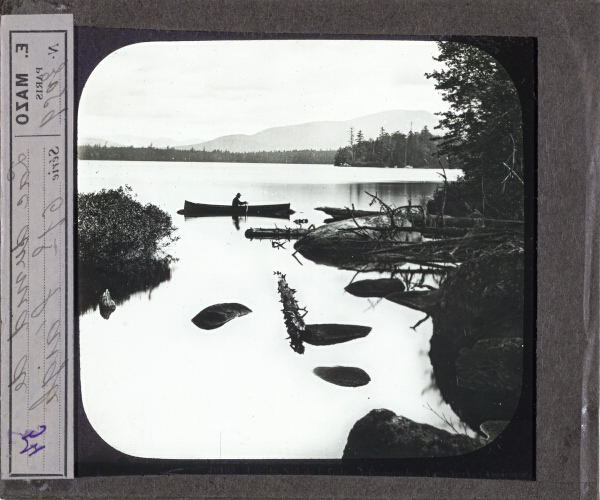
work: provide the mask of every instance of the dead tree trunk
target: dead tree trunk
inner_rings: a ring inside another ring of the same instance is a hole
[[[300,308],[295,298],[295,290],[291,289],[286,282],[285,275],[279,272],[274,272],[278,277],[278,291],[281,298],[280,302],[284,305],[282,311],[284,316],[284,320],[290,341],[290,345],[296,353],[303,354],[305,349],[303,344],[302,339],[306,326],[304,322],[303,317],[300,313],[301,310],[306,310]]]

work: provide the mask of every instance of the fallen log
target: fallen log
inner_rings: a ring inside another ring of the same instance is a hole
[[[342,221],[317,228],[295,243],[294,248],[305,257],[317,262],[347,265],[352,262],[357,263],[380,261],[400,261],[426,264],[437,263],[459,263],[500,247],[507,249],[514,248],[523,248],[523,226],[501,227],[497,228],[477,227],[466,231],[459,228],[430,228],[416,227],[407,219],[399,215],[380,214],[380,215]],[[424,233],[428,230],[440,238],[423,242]],[[451,236],[456,231],[456,236]]]
[[[372,331],[370,327],[355,325],[331,324],[318,324],[306,325],[303,318],[306,314],[306,309],[299,307],[295,297],[295,290],[290,288],[283,274],[279,272],[274,272],[278,277],[278,291],[280,295],[283,306],[284,321],[290,340],[290,345],[295,352],[303,355],[305,348],[303,342],[313,345],[320,346],[342,343],[367,336]]]
[[[339,220],[351,218],[353,214],[355,218],[356,217],[361,217],[373,215],[379,215],[382,213],[380,211],[360,210],[353,210],[347,207],[343,208],[325,207],[316,207],[315,210],[324,212],[326,214],[334,218]]]
[[[336,222],[352,218],[358,218],[388,214],[394,214],[395,216],[407,218],[417,225],[425,220],[425,215],[423,209],[418,206],[401,206],[403,207],[391,208],[387,207],[389,210],[383,208],[377,211],[369,210],[358,210],[346,207],[342,209],[331,207],[318,207],[314,209],[331,216],[331,219],[327,219],[326,222]]]
[[[288,286],[285,275],[280,272],[273,273],[278,276],[278,291],[281,297],[280,301],[283,305],[282,311],[284,316],[284,320],[287,331],[289,335],[290,345],[296,353],[303,354],[305,349],[302,340],[304,333],[306,327],[297,302],[295,298],[295,291]]]
[[[250,228],[245,231],[245,237],[249,239],[269,239],[273,240],[280,239],[285,239],[290,241],[294,239],[299,239],[307,235],[310,231],[310,229],[300,228]]]
[[[425,226],[431,228],[435,227],[456,228],[471,228],[480,226],[484,226],[490,228],[497,228],[524,227],[524,221],[518,220],[505,220],[486,218],[456,217],[444,215],[443,217],[435,214],[427,214],[425,218]],[[381,211],[357,210],[353,210],[349,208],[318,207],[314,209],[324,212],[332,217],[326,222],[335,222],[352,218],[352,217],[359,218],[368,216],[379,215],[386,213]],[[394,214],[402,215],[406,216],[418,227],[419,223],[423,221],[423,217],[420,212],[420,207],[400,207],[393,210]],[[408,215],[405,213],[407,208],[411,209]]]
[[[411,227],[398,227],[393,229],[394,232],[399,233],[405,232],[406,233],[420,233],[422,236],[430,238],[457,237],[461,237],[467,235],[471,228],[441,227],[425,227],[413,226]],[[383,227],[361,226],[361,229],[376,231],[383,233],[391,231],[391,229]],[[348,232],[357,230],[357,227],[345,229],[344,231]]]

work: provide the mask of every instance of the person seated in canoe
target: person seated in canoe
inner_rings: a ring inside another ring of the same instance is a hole
[[[240,199],[241,195],[242,194],[238,193],[237,194],[235,197],[232,202],[232,207],[238,207],[243,205],[247,205],[247,202],[245,201],[241,201]]]

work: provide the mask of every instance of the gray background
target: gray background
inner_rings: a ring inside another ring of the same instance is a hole
[[[168,476],[84,478],[73,481],[12,481],[0,483],[1,498],[119,498],[123,497],[286,498],[558,498],[598,498],[598,423],[599,229],[600,213],[598,160],[600,149],[600,3],[591,1],[409,0],[386,1],[373,0],[285,1],[263,0],[166,0],[162,2],[98,0],[62,1],[6,0],[1,3],[1,14],[73,13],[77,26],[195,30],[233,32],[424,35],[451,35],[529,36],[538,37],[538,184],[538,281],[536,481],[483,480],[380,477],[277,476]]]

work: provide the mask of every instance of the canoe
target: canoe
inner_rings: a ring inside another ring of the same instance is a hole
[[[184,205],[184,209],[178,212],[186,216],[242,216],[247,215],[271,217],[281,217],[286,218],[295,212],[290,209],[290,204],[258,205],[252,205],[235,207],[231,205],[216,205],[196,203],[190,202],[186,200]]]

